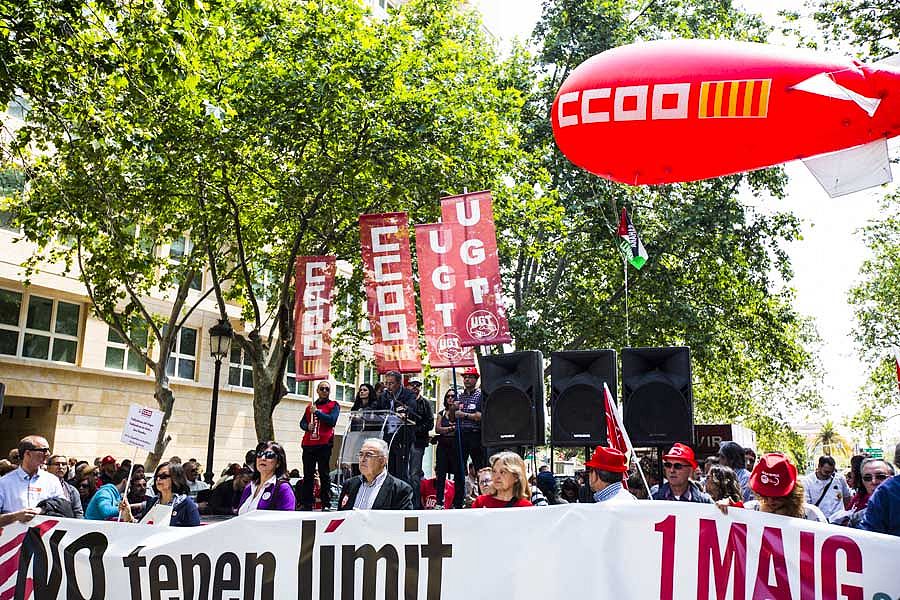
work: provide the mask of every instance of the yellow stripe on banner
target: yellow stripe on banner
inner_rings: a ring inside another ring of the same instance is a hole
[[[759,111],[757,116],[762,117],[767,117],[767,112],[769,96],[769,92],[771,80],[767,79],[761,81],[761,87],[759,107]]]
[[[748,80],[746,83],[743,101],[743,105],[742,116],[748,117],[752,115],[752,103],[755,87],[755,80]]]
[[[728,111],[728,116],[733,117],[737,116],[737,104],[738,90],[740,83],[739,81],[731,81],[730,84],[729,102]]]
[[[716,82],[715,85],[714,110],[713,115],[715,117],[720,117],[722,110],[722,105],[724,89],[724,82]]]
[[[700,98],[699,111],[698,118],[707,118],[708,114],[707,107],[708,96],[709,86],[709,82],[702,82],[700,89]]]

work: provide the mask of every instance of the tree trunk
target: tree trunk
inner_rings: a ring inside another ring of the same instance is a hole
[[[164,414],[159,435],[153,452],[149,453],[144,463],[145,470],[150,471],[154,470],[160,462],[169,442],[171,441],[171,437],[166,435],[167,427],[173,411],[174,403],[174,394],[169,386],[168,377],[165,373],[165,363],[158,363],[160,371],[156,373],[156,388],[154,396],[160,409],[163,410]]]

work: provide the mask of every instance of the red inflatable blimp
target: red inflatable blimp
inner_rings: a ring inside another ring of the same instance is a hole
[[[752,43],[715,40],[666,40],[627,45],[598,54],[577,67],[563,83],[554,101],[551,118],[557,146],[573,163],[595,174],[629,185],[687,182],[762,168],[802,158],[829,194],[837,196],[891,181],[886,139],[900,134],[900,62],[893,60],[867,65],[807,51]]]

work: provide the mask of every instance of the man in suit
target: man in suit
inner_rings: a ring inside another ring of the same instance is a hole
[[[386,469],[389,451],[387,443],[379,438],[369,438],[363,444],[359,453],[359,469],[361,474],[346,481],[342,488],[338,504],[338,510],[364,509],[383,510],[413,510],[413,491],[409,484],[389,474]]]
[[[403,386],[402,374],[396,371],[390,371],[384,376],[385,388],[374,407],[376,410],[393,411],[397,416],[389,416],[385,426],[385,438],[389,443],[389,455],[388,470],[391,475],[410,483],[410,453],[413,445],[415,434],[415,424],[423,418],[416,409],[416,397],[412,391]]]

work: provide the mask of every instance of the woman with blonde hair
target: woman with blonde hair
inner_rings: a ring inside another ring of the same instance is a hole
[[[821,522],[828,522],[820,509],[814,505],[805,502],[804,488],[798,480],[796,467],[782,453],[769,453],[762,456],[754,468],[749,480],[750,489],[754,492],[756,499],[745,503],[744,508],[751,510]],[[727,499],[716,503],[720,509],[726,512]]]
[[[530,489],[524,461],[519,455],[511,452],[501,452],[492,456],[490,460],[492,472],[491,487],[491,493],[478,496],[472,505],[472,508],[500,508],[532,506]]]

